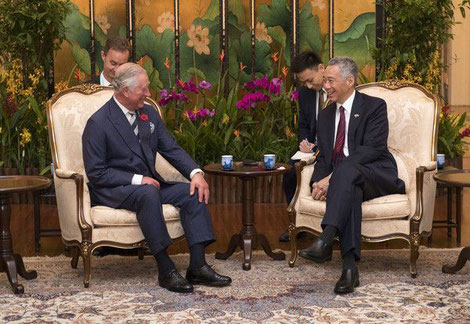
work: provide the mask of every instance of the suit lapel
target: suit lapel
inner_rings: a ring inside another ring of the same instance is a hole
[[[109,101],[108,110],[108,117],[115,128],[117,132],[122,138],[126,144],[134,153],[140,157],[145,160],[145,156],[143,154],[141,146],[130,124],[126,117],[113,98]]]
[[[351,111],[347,136],[349,153],[351,154],[354,149],[354,141],[355,133],[361,120],[363,116],[363,112],[364,108],[362,94],[356,91],[355,97],[353,103]]]

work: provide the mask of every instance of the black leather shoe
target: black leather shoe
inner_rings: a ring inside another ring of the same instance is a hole
[[[279,238],[279,241],[282,242],[288,242],[290,241],[289,237],[289,233],[287,230],[281,234]],[[300,232],[296,237],[300,239],[303,238],[307,236],[307,233],[305,232]]]
[[[322,239],[318,238],[310,247],[299,252],[299,256],[314,261],[318,263],[322,263],[326,261],[330,261],[332,258],[332,244],[326,244]]]
[[[230,285],[232,281],[230,277],[221,275],[214,271],[210,266],[206,264],[200,268],[196,269],[188,269],[186,274],[186,278],[191,284],[196,285],[203,285],[217,287],[221,287]]]
[[[336,284],[334,289],[335,293],[340,294],[345,294],[354,292],[354,288],[359,286],[359,273],[357,268],[353,269],[344,269],[341,276],[339,280]]]
[[[184,293],[188,293],[193,292],[193,287],[186,279],[182,277],[176,269],[172,269],[170,272],[162,276],[159,275],[158,280],[160,286],[168,290],[173,292]]]

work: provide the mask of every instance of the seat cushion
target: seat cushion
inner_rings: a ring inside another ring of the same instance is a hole
[[[135,212],[123,209],[115,209],[105,206],[96,206],[91,208],[91,218],[94,226],[98,227],[103,226],[108,226],[139,225],[137,221]],[[179,221],[179,209],[171,205],[165,204],[161,207],[163,207],[163,214],[166,222]]]
[[[411,206],[407,195],[395,194],[376,198],[362,203],[363,220],[392,219],[407,217],[410,215]],[[314,200],[311,196],[304,196],[299,199],[299,212],[301,213],[319,217],[323,217],[326,207],[326,203],[323,201]]]

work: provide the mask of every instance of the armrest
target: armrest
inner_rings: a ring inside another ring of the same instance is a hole
[[[82,234],[83,239],[91,241],[91,236],[92,226],[86,219],[84,212],[84,176],[81,174],[70,170],[62,169],[55,169],[55,175],[58,179],[58,181],[55,181],[56,189],[56,193],[59,193],[60,191],[61,182],[65,181],[66,182],[73,181],[75,185],[76,207],[76,220]]]
[[[301,192],[302,183],[306,181],[302,178],[302,174],[304,170],[304,168],[308,167],[312,169],[311,172],[304,173],[304,178],[309,177],[308,181],[309,181],[313,172],[314,163],[318,155],[319,151],[317,151],[313,156],[307,159],[300,160],[300,161],[295,163],[296,177],[297,181],[296,190],[294,196],[289,205],[287,209],[289,216],[291,224],[295,224],[295,212],[296,214],[295,207]]]
[[[410,219],[410,233],[416,235],[420,234],[421,223],[424,216],[429,215],[430,220],[424,220],[431,223],[425,226],[426,227],[432,226],[432,217],[434,210],[424,210],[425,206],[429,204],[429,199],[434,199],[435,191],[435,185],[433,191],[429,189],[426,191],[431,191],[433,192],[424,192],[425,187],[423,183],[430,181],[434,181],[431,175],[437,171],[437,165],[436,161],[429,161],[429,162],[416,168],[416,209],[414,214]]]
[[[190,181],[186,178],[175,168],[165,159],[159,154],[157,152],[155,163],[155,168],[158,173],[164,180],[169,181],[184,182],[188,182]]]

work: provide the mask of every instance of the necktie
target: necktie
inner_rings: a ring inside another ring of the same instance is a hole
[[[318,108],[319,112],[320,111],[325,108],[324,93],[324,92],[322,89],[318,91],[319,98],[318,103],[319,110]]]
[[[340,113],[340,119],[338,125],[335,143],[334,149],[332,155],[332,160],[335,166],[341,162],[344,158],[345,157],[343,151],[344,146],[345,142],[345,115],[344,108],[342,105],[339,109]]]
[[[131,127],[134,131],[135,134],[138,138],[138,127],[137,120],[135,112],[128,112],[129,116],[129,122],[131,126]]]

